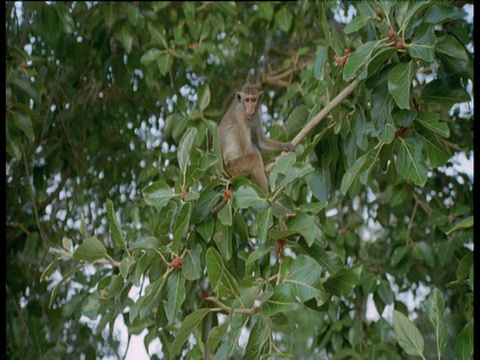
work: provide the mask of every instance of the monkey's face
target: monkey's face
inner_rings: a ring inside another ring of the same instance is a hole
[[[237,93],[239,94],[237,94],[239,102],[240,102],[245,114],[248,118],[253,118],[256,113],[257,109],[262,98],[263,92],[259,92],[255,94]]]

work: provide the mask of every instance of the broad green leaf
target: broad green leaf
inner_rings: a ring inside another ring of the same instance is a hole
[[[162,76],[164,76],[168,73],[170,69],[173,64],[173,58],[170,54],[166,53],[162,53],[157,59],[157,64],[160,72]]]
[[[473,335],[474,331],[473,318],[464,328],[457,337],[455,345],[456,353],[458,360],[469,360],[473,359],[474,349],[474,340]]]
[[[239,209],[244,209],[256,204],[266,201],[257,193],[253,187],[249,186],[243,186],[236,190],[233,194],[234,208]]]
[[[144,65],[147,66],[158,59],[161,55],[165,53],[165,50],[154,49],[150,49],[140,58],[140,62]]]
[[[129,319],[130,323],[134,323],[133,322],[142,311],[143,316],[144,315],[148,314],[151,310],[153,306],[158,300],[160,296],[167,279],[162,277],[147,285],[145,290],[145,294],[137,299],[131,307],[129,314]],[[142,316],[139,317],[143,318]]]
[[[232,209],[232,205],[230,200],[221,210],[222,211],[218,212],[217,217],[223,225],[230,226],[232,225],[233,220]]]
[[[306,181],[309,187],[316,199],[323,202],[327,201],[331,193],[330,191],[331,187],[331,177],[330,168],[329,164],[320,163],[315,171],[311,173],[306,176]]]
[[[308,119],[310,111],[308,107],[304,104],[301,104],[295,108],[291,113],[288,118],[286,122],[286,131],[288,136],[296,135],[305,125]]]
[[[422,139],[424,143],[426,150],[427,157],[432,167],[437,167],[444,166],[448,161],[452,155],[450,151],[444,143],[439,140],[437,135],[431,132],[426,132],[428,133],[422,134],[423,138]]]
[[[116,39],[120,41],[122,44],[124,48],[126,53],[129,54],[132,48],[133,40],[132,30],[130,26],[127,22],[123,22],[117,30],[116,29],[115,35]]]
[[[301,234],[305,239],[308,245],[310,246],[317,240],[321,237],[321,231],[315,221],[313,217],[301,211],[297,211],[296,216],[291,218],[288,222],[287,225],[290,230],[294,230]]]
[[[405,179],[409,179],[419,186],[423,186],[427,180],[427,169],[424,158],[422,155],[422,144],[420,140],[415,138],[409,138],[408,140],[400,139],[400,146],[395,163],[398,171]]]
[[[9,114],[13,120],[14,123],[16,127],[22,131],[30,142],[32,142],[35,140],[35,136],[33,128],[33,125],[30,116],[23,112],[17,111],[10,111],[6,113]]]
[[[347,171],[344,175],[342,179],[340,190],[344,196],[350,187],[353,183],[358,178],[360,173],[364,171],[365,166],[369,157],[374,150],[372,150],[360,156],[355,162]]]
[[[260,243],[264,244],[266,243],[269,229],[273,226],[273,220],[272,209],[273,208],[269,207],[260,211],[255,220],[257,224],[258,234],[259,239]]]
[[[186,279],[191,281],[199,279],[203,273],[203,266],[201,261],[200,256],[202,252],[202,246],[198,243],[189,251],[188,251],[182,266],[182,273]]]
[[[446,347],[448,338],[446,321],[444,317],[445,313],[445,302],[442,293],[436,288],[434,288],[428,297],[426,307],[426,314],[429,321],[431,325],[434,330],[436,336],[437,354],[439,359],[441,358],[443,351]]]
[[[459,263],[457,267],[456,276],[459,281],[467,279],[469,277],[470,271],[474,264],[474,259],[472,250],[468,252],[463,256]]]
[[[293,19],[293,15],[289,9],[285,6],[280,9],[280,10],[276,12],[275,17],[275,21],[281,31],[288,32],[291,26]]]
[[[87,317],[92,320],[95,320],[98,316],[99,311],[101,304],[100,295],[99,291],[95,291],[86,297],[82,305],[82,307],[81,314]]]
[[[168,297],[167,302],[165,305],[165,310],[169,323],[174,323],[176,318],[183,303],[186,297],[185,280],[183,276],[180,271],[175,271],[169,275],[167,282],[167,289]]]
[[[284,284],[286,285],[279,285],[275,286],[274,291],[271,297],[263,303],[261,310],[262,314],[266,317],[270,317],[275,314],[280,312],[284,312],[297,310],[301,305],[296,301],[290,285]]]
[[[171,356],[176,357],[180,352],[184,344],[187,340],[190,335],[200,324],[205,317],[210,311],[210,308],[202,308],[188,315],[181,324],[180,328],[176,335],[171,348]]]
[[[350,54],[346,63],[344,67],[343,73],[343,77],[345,81],[349,81],[353,79],[359,74],[361,70],[363,73],[366,69],[373,54],[376,49],[384,45],[383,43],[376,41],[370,41],[360,46],[354,51]],[[360,76],[361,79],[365,76]]]
[[[270,327],[266,324],[264,319],[258,318],[250,333],[249,338],[247,345],[245,349],[245,353],[242,359],[249,360],[255,360],[259,359],[262,354],[262,350],[267,344],[271,336],[271,332]]]
[[[205,261],[207,268],[207,273],[214,291],[219,297],[224,298],[230,298],[238,296],[239,293],[237,284],[234,278],[226,267],[220,254],[214,248],[210,247],[206,253]]]
[[[107,199],[107,214],[109,222],[109,228],[111,237],[115,246],[120,249],[126,250],[126,243],[124,238],[121,232],[121,228],[119,223],[116,217],[113,203],[111,199]]]
[[[294,260],[292,265],[286,274],[284,281],[285,284],[291,284],[297,296],[304,302],[314,297],[319,298],[320,302],[317,306],[321,306],[324,302],[328,300],[329,296],[324,289],[321,280],[321,266],[312,258],[305,255],[301,255]]]
[[[355,268],[349,269],[342,269],[338,271],[334,274],[329,276],[327,280],[323,284],[326,291],[331,294],[338,296],[342,295],[346,296],[350,295],[356,285],[358,284],[362,270],[361,266]]]
[[[324,79],[324,73],[325,65],[327,60],[329,47],[324,47],[320,52],[320,53],[315,60],[314,67],[314,77],[318,80],[320,81]],[[299,106],[305,106],[303,104]],[[297,109],[299,108],[298,106]]]
[[[210,87],[209,87],[207,83],[204,88],[202,94],[199,105],[200,111],[202,112],[207,108],[210,103],[211,97]]]
[[[450,135],[450,130],[448,124],[444,122],[439,122],[440,114],[436,113],[428,112],[424,111],[420,111],[417,116],[416,120],[417,120],[426,128],[444,137],[448,138]]]
[[[181,172],[185,174],[190,158],[190,153],[193,147],[194,142],[197,134],[197,129],[194,127],[189,127],[184,135],[180,141],[177,154],[178,164]]]
[[[344,29],[344,33],[346,34],[350,34],[356,32],[362,28],[371,21],[374,17],[372,16],[357,16],[349,22],[347,24]]]
[[[382,280],[378,286],[376,291],[383,302],[383,303],[387,305],[393,303],[395,299],[395,296],[392,290],[390,285],[386,280]]]
[[[397,310],[393,310],[393,326],[397,341],[403,350],[409,355],[416,356],[420,356],[424,358],[423,354],[424,348],[424,340],[422,335],[418,329],[410,319]]]
[[[156,207],[158,211],[167,205],[170,200],[174,195],[170,186],[163,181],[159,180],[154,183],[144,188],[142,191],[145,201],[149,205],[151,205]]]
[[[233,252],[233,243],[232,238],[233,234],[233,230],[232,226],[223,224],[219,221],[215,221],[215,233],[213,238],[222,257],[227,261],[231,259]]]
[[[432,62],[434,59],[434,55],[435,45],[437,41],[437,38],[434,33],[434,25],[426,24],[422,24],[415,29],[414,36],[411,44],[408,45],[408,50],[410,55],[415,58],[419,58],[427,62]]]
[[[208,346],[209,344],[211,350],[214,351],[217,347],[218,345],[223,339],[228,332],[228,328],[230,324],[230,320],[228,317],[223,323],[217,326],[213,327],[208,335]]]
[[[445,235],[450,235],[451,233],[472,227],[473,227],[474,222],[474,218],[473,216],[469,216],[461,221],[451,229],[445,233],[447,234]]]
[[[98,240],[95,236],[87,238],[81,245],[79,245],[76,249],[73,254],[73,258],[76,260],[82,260],[93,261],[98,259],[103,258],[107,255],[107,251],[103,243]]]
[[[266,247],[260,247],[256,249],[250,254],[249,255],[245,264],[247,266],[251,265],[251,264],[259,259],[264,256],[270,253],[274,248],[273,246],[270,246]]]
[[[463,19],[465,16],[465,12],[461,9],[456,7],[451,4],[445,3],[434,3],[425,13],[424,18],[423,16],[423,21],[427,23],[438,24],[459,19]]]
[[[471,101],[471,98],[467,91],[458,84],[456,82],[454,79],[446,78],[440,78],[432,81],[427,84],[422,94],[422,99],[427,103],[431,101],[443,106],[448,112],[454,104]]]
[[[187,234],[190,223],[191,216],[192,210],[192,203],[188,202],[183,204],[183,205],[175,216],[174,221],[173,233],[172,250],[179,253],[183,240]]]
[[[393,68],[389,75],[388,82],[388,90],[397,104],[400,109],[406,109],[410,107],[410,103],[411,95],[410,93],[412,85],[412,80],[415,75],[417,68],[414,62],[409,62],[397,65]]]

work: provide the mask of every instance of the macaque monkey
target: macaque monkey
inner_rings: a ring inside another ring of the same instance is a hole
[[[220,122],[219,129],[220,144],[221,148],[223,162],[226,173],[231,177],[244,173],[248,173],[252,181],[256,183],[263,191],[267,195],[269,191],[268,182],[262,158],[260,151],[294,151],[294,145],[288,141],[284,143],[267,138],[264,136],[261,125],[261,112],[259,108],[263,95],[263,91],[260,91],[257,86],[246,84],[240,91],[235,93],[235,97]]]

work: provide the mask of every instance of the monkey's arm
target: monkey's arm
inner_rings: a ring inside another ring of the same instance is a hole
[[[279,150],[286,151],[294,151],[295,149],[294,145],[290,142],[281,142],[267,138],[263,136],[259,138],[258,143],[258,148],[262,151],[275,151]]]

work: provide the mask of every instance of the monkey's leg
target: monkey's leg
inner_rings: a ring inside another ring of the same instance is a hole
[[[262,190],[266,195],[269,192],[268,187],[268,182],[265,171],[263,163],[260,154],[252,153],[230,161],[225,165],[225,169],[228,175],[232,177],[239,174],[246,173],[250,175],[252,181],[256,183]]]

